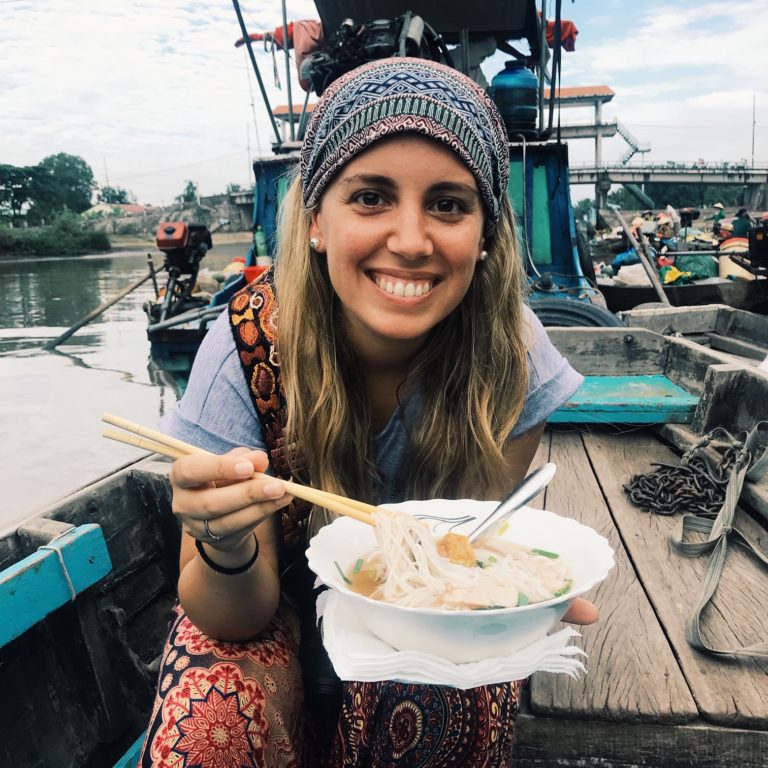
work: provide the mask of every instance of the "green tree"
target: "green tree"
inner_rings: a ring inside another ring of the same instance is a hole
[[[112,186],[106,185],[100,188],[97,197],[98,201],[110,204],[128,204],[135,201],[135,196],[129,191],[118,186]]]
[[[82,212],[91,206],[92,193],[95,185],[92,169],[81,157],[64,153],[60,153],[44,158],[35,168],[31,186],[31,200],[33,204],[33,218],[38,220],[48,218],[62,211]]]
[[[192,180],[187,180],[184,190],[180,195],[175,198],[175,201],[183,205],[188,205],[197,202],[198,196],[198,189],[196,184]]]
[[[229,194],[235,193],[243,191],[241,185],[237,183],[231,183],[226,186],[226,192],[229,196]]]
[[[7,164],[0,164],[0,216],[15,218],[21,216],[24,205],[30,201],[32,181],[36,169],[29,167],[19,167]]]

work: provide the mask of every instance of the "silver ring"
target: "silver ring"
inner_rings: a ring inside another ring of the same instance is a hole
[[[209,527],[209,521],[207,518],[204,522],[204,530],[206,537],[214,541],[220,540],[220,539],[224,538],[224,535],[217,535],[212,533]]]

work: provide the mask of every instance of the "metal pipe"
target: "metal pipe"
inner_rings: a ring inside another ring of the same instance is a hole
[[[240,8],[238,0],[232,0],[241,30],[242,36],[247,48],[250,59],[263,97],[276,138],[276,144],[280,147],[282,141],[260,73],[252,47],[252,42],[248,34]]]
[[[546,0],[541,0],[541,24],[539,44],[539,74],[538,107],[538,119],[539,124],[538,129],[540,135],[544,130],[544,88],[546,69]]]
[[[172,327],[196,320],[201,320],[216,316],[218,316],[227,305],[222,304],[197,310],[193,310],[157,323],[149,325],[147,329],[148,333]]]
[[[286,6],[285,0],[282,0],[283,38],[283,44],[285,60],[287,85],[287,93],[290,123],[290,140],[294,142],[295,138],[294,117],[292,97],[291,75],[290,66],[290,60],[288,44],[288,30]]]

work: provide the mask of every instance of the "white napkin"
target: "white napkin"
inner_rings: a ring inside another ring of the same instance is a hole
[[[580,648],[567,644],[571,638],[581,635],[570,626],[542,638],[510,655],[474,662],[458,664],[426,652],[416,651],[398,651],[372,634],[362,625],[349,602],[335,590],[326,590],[317,599],[318,620],[322,617],[322,632],[323,642],[337,674],[341,680],[370,682],[390,680],[404,682],[444,685],[464,689],[525,678],[537,671],[564,673],[576,678],[586,669],[578,656],[587,656]]]

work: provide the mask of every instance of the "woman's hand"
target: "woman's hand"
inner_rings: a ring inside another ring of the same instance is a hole
[[[200,455],[185,456],[175,461],[169,475],[173,493],[172,510],[180,521],[184,532],[221,552],[232,552],[242,547],[248,536],[256,527],[276,511],[290,502],[293,496],[286,494],[283,482],[274,478],[253,478],[254,472],[264,472],[268,465],[267,455],[262,451],[237,448],[223,455],[212,456]]]
[[[596,606],[587,600],[577,597],[572,602],[569,608],[562,618],[563,621],[581,625],[591,624],[597,621],[598,617],[598,610]]]

